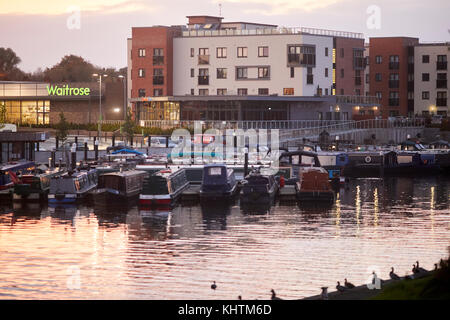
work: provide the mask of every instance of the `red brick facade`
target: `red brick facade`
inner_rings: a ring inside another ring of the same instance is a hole
[[[334,38],[335,60],[335,67],[336,95],[364,95],[364,39],[354,38],[347,38],[338,37]],[[359,54],[362,55],[362,58],[355,59],[355,54]]]
[[[419,39],[415,38],[401,37],[385,37],[381,38],[370,38],[370,55],[369,59],[370,69],[370,95],[375,96],[381,94],[381,114],[384,119],[390,116],[408,116],[408,74],[411,72],[410,68],[408,72],[408,59],[409,61],[408,47],[418,44]],[[398,62],[390,63],[391,57],[398,56]],[[390,81],[395,74],[398,74],[398,80],[394,80]],[[394,98],[398,93],[398,99]]]

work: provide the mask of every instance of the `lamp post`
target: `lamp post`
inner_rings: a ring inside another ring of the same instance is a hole
[[[100,141],[101,135],[101,123],[103,119],[102,114],[102,105],[101,101],[102,89],[102,77],[107,77],[107,75],[105,74],[99,74],[95,73],[91,75],[99,78],[99,112],[98,131],[98,138]]]
[[[118,77],[122,79],[123,87],[124,100],[123,111],[123,120],[126,120],[127,112],[127,97],[126,84],[127,84],[125,76],[121,75],[118,75]]]

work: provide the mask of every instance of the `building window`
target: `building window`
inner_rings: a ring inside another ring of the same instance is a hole
[[[145,97],[146,95],[146,90],[141,88],[139,89],[138,90],[138,97]]]
[[[247,58],[248,54],[248,48],[246,47],[238,47],[237,50],[237,57],[240,58]]]
[[[227,95],[227,89],[225,88],[219,88],[221,89],[217,89],[217,95]]]
[[[399,56],[397,55],[391,55],[389,58],[389,69],[394,70],[398,70],[399,68]]]
[[[191,95],[195,95],[195,92],[193,88],[191,90]]]
[[[447,70],[447,55],[438,55],[436,64],[437,70]]]
[[[195,69],[193,68],[190,69],[190,74],[191,78],[195,77]]]
[[[199,89],[199,95],[201,96],[205,96],[209,95],[209,90],[207,89]]]
[[[364,49],[353,49],[353,68],[357,70],[362,70],[366,67],[365,66]]]
[[[284,88],[283,91],[283,95],[294,95],[294,88]]]
[[[258,70],[258,78],[261,79],[268,79],[270,76],[270,71],[269,67],[259,67]]]
[[[290,77],[293,78],[294,78],[295,74],[295,69],[296,68],[292,67],[290,69]]]
[[[368,84],[369,84],[370,78],[369,80],[369,76],[368,72],[365,76],[365,83]]]
[[[396,92],[389,92],[389,105],[392,106],[399,106],[399,93],[395,91]]]
[[[429,73],[422,73],[422,81],[426,82],[429,81]]]
[[[429,91],[423,91],[422,94],[422,100],[429,100],[430,94],[429,96]]]
[[[328,68],[325,68],[325,77],[328,77]]]
[[[269,95],[269,89],[267,88],[259,88],[258,91],[258,95]]]
[[[312,67],[307,67],[307,79],[306,83],[309,84],[313,84],[314,81],[313,76]]]
[[[164,63],[164,56],[163,49],[161,48],[154,48],[153,51],[153,65],[163,65]]]
[[[447,88],[447,74],[445,73],[438,73],[437,76],[436,84],[436,88],[441,89],[443,89]]]
[[[138,77],[143,78],[145,77],[145,69],[141,69],[143,68],[139,69],[138,70]]]
[[[447,106],[447,92],[445,91],[441,91],[443,92],[437,92],[436,106]]]
[[[345,93],[344,94],[344,89],[341,88],[340,91],[340,95],[344,95]]]
[[[194,48],[190,48],[190,57],[194,57],[195,53],[195,52]]]
[[[325,95],[328,96],[329,94],[329,89],[327,88],[325,88]]]
[[[209,85],[209,69],[205,68],[200,68],[199,71],[198,81],[198,85]]]
[[[340,74],[341,78],[344,78],[344,71],[343,67],[340,71]]]
[[[248,89],[246,88],[238,88],[238,95],[241,96],[246,96],[248,93]]]
[[[429,63],[430,61],[430,56],[428,55],[422,55],[422,63]]]
[[[145,57],[146,55],[146,50],[145,48],[141,48],[139,49],[138,50],[138,57]]]
[[[316,59],[315,50],[315,46],[305,45],[288,45],[288,66],[315,66]]]
[[[381,100],[382,98],[382,92],[376,92],[375,95],[377,98]]]
[[[388,83],[389,88],[399,88],[399,74],[397,73],[391,73],[389,76],[389,85]]]
[[[227,79],[227,68],[217,68],[217,79]]]
[[[153,96],[163,96],[163,89],[154,89],[153,92]]]
[[[382,77],[381,73],[376,73],[375,76],[375,80],[378,82],[382,81]]]
[[[237,67],[236,70],[236,75],[237,79],[247,79],[247,74],[248,68],[246,67]]]
[[[164,83],[163,69],[159,68],[155,68],[154,70],[153,68],[153,84],[156,85],[163,85]]]
[[[356,86],[360,86],[362,83],[361,74],[361,70],[355,70],[355,84]]]
[[[382,62],[382,56],[379,56],[379,55],[375,57],[375,60],[376,64],[381,64]]]
[[[344,48],[341,48],[340,51],[340,57],[343,58],[344,58]]]
[[[329,51],[328,47],[325,47],[325,56],[328,56],[329,55]]]
[[[200,65],[210,64],[209,63],[209,48],[199,48],[198,63]]]
[[[262,47],[258,47],[258,57],[268,57],[269,55],[269,47],[265,46],[260,46]]]
[[[227,58],[227,48],[225,47],[220,47],[216,49],[216,54],[217,58]]]

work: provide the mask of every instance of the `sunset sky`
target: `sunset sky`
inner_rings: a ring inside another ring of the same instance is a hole
[[[364,33],[365,37],[388,36],[414,36],[425,42],[436,41],[450,41],[450,0],[361,0],[200,0],[167,0],[163,1],[145,0],[39,0],[0,0],[0,47],[11,47],[23,61],[19,66],[25,71],[34,71],[39,67],[43,69],[56,63],[66,54],[80,55],[94,64],[99,66],[120,68],[126,66],[126,39],[131,36],[131,26],[171,25],[186,24],[186,15],[219,15],[219,4],[221,4],[224,21],[245,21],[274,24],[287,27],[311,27]],[[381,29],[368,29],[366,23],[369,16],[366,9],[375,5],[381,9]],[[66,23],[71,14],[68,9],[74,5],[80,8],[80,29],[69,29]]]

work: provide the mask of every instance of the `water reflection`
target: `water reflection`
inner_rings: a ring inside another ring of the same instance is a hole
[[[249,298],[266,299],[268,290],[273,287],[285,298],[299,298],[317,293],[321,286],[334,287],[335,281],[352,275],[352,283],[362,283],[368,278],[367,269],[376,265],[384,278],[388,277],[389,267],[394,266],[402,276],[418,258],[426,269],[445,255],[450,238],[449,181],[439,178],[421,179],[396,178],[351,180],[346,187],[340,189],[332,206],[276,205],[269,207],[212,204],[181,206],[171,209],[156,210],[147,208],[110,206],[104,207],[85,203],[74,206],[49,207],[45,204],[16,203],[8,205],[0,204],[0,283],[0,295],[7,298],[53,298],[210,299],[231,299],[240,294]],[[67,267],[79,267],[81,278],[81,290],[67,289]],[[210,284],[212,280],[219,280],[220,289],[211,296]]]

